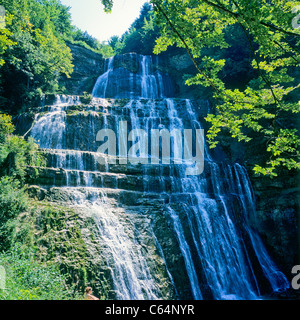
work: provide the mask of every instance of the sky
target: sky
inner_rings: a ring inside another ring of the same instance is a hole
[[[141,7],[149,0],[114,0],[114,6],[110,14],[105,13],[100,0],[60,0],[62,4],[71,7],[70,12],[72,16],[72,24],[76,26],[80,29],[87,32],[100,41],[106,41],[115,35],[121,36],[124,32],[128,30],[130,26],[139,15]]]

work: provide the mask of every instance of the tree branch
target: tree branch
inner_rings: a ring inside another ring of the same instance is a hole
[[[243,25],[239,20],[238,22],[243,31],[246,36],[250,46],[250,48],[253,54],[257,67],[260,75],[263,80],[269,88],[271,92],[274,99],[275,105],[279,104],[279,100],[277,98],[271,85],[269,81],[262,72],[260,68],[258,59],[254,49],[252,41],[247,31]],[[239,10],[240,10],[238,5],[235,0],[232,0],[233,2]],[[244,21],[245,19],[243,16],[243,14],[240,14]]]
[[[194,58],[185,40],[174,26],[165,12],[162,8],[156,1],[152,1],[153,3],[162,14],[173,31],[178,37],[185,47],[186,50],[189,56],[197,70],[210,84],[216,91],[220,92],[220,91],[209,78],[200,68]]]
[[[300,61],[294,57],[291,53],[286,50],[279,42],[275,40],[276,41],[272,41],[290,56],[290,58],[291,58],[297,63],[299,63]]]
[[[178,37],[185,47],[186,50],[188,54],[194,65],[199,73],[205,77],[205,78],[216,91],[217,92],[231,101],[231,102],[236,103],[253,105],[253,102],[245,101],[239,101],[232,98],[227,95],[218,88],[217,88],[209,77],[202,71],[193,57],[193,56],[186,42],[179,32],[175,27],[161,6],[154,0],[152,0],[153,5],[160,11],[173,31]],[[277,99],[273,90],[267,79],[265,79],[259,68],[258,62],[253,48],[252,46],[252,50],[257,63],[258,69],[263,79],[270,89],[275,102],[276,105],[278,100],[279,99]],[[248,38],[247,32],[246,34],[247,38]],[[249,38],[248,41],[250,41]],[[250,44],[251,46],[251,41]]]
[[[288,31],[274,25],[267,23],[263,21],[259,21],[259,25],[260,24],[271,29],[278,31],[285,34],[293,36],[300,37],[300,34],[294,32]],[[208,0],[201,0],[205,3],[216,8],[229,14],[235,17],[235,18],[239,18],[240,16],[239,14],[232,11],[228,9],[220,4],[217,4]],[[255,21],[255,20],[250,18],[250,21]]]

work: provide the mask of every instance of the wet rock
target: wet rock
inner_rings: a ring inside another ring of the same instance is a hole
[[[27,187],[27,191],[30,197],[32,198],[40,201],[45,199],[46,196],[48,191],[45,189],[38,186],[32,185]]]
[[[104,60],[101,55],[90,50],[74,44],[68,43],[68,45],[71,51],[73,58],[74,71],[73,72],[71,78],[62,77],[61,84],[66,87],[67,91],[75,95],[81,95],[85,92],[91,93],[94,85],[99,75],[103,72],[104,64]]]

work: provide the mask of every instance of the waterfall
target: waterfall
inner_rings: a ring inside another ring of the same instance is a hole
[[[118,299],[126,300],[141,299],[158,299],[157,293],[159,291],[146,260],[142,252],[142,247],[132,241],[134,231],[130,223],[122,223],[124,217],[113,209],[106,200],[103,194],[100,202],[96,200],[90,208],[95,211],[96,220],[101,239],[107,247],[106,257],[112,260],[114,266],[112,270],[112,277],[114,281],[115,288]]]
[[[249,228],[249,225],[246,225],[246,229],[248,233],[250,238],[257,257],[262,267],[264,274],[269,281],[273,291],[284,290],[289,288],[289,283],[285,276],[278,268],[275,264],[270,258],[266,249],[257,233]],[[235,167],[236,172],[239,172],[239,179],[237,184],[238,188],[239,196],[242,201],[243,205],[244,214],[247,215],[247,210],[255,214],[255,205],[253,193],[250,182],[245,169],[238,164],[236,164]]]
[[[178,239],[180,248],[182,252],[186,267],[191,286],[194,299],[198,300],[202,300],[202,296],[197,275],[192,257],[189,246],[184,236],[184,231],[179,217],[175,211],[171,208],[169,208],[170,212],[170,216],[173,221],[173,224],[174,230]]]
[[[108,97],[115,98],[124,98],[135,99],[139,98],[154,99],[172,96],[173,91],[170,77],[166,74],[161,73],[153,62],[152,56],[137,55],[137,54],[130,53],[123,55],[109,58],[105,63],[106,71],[98,77],[92,93],[94,97],[100,97],[104,98]]]
[[[106,61],[105,67],[106,71],[98,78],[93,90],[92,94],[93,96],[102,97],[106,97],[106,93],[109,77],[110,73],[112,72],[113,68],[114,57],[112,57],[107,60]]]
[[[97,237],[103,251],[111,276],[114,295],[117,299],[161,299],[174,297],[185,298],[187,292],[192,299],[259,299],[264,290],[259,279],[264,276],[273,291],[289,288],[288,281],[272,260],[259,236],[250,226],[250,220],[255,214],[255,204],[250,182],[246,170],[240,165],[216,161],[205,146],[204,151],[204,172],[199,175],[186,175],[186,164],[179,161],[183,150],[193,155],[194,147],[183,148],[182,141],[172,138],[169,161],[163,144],[146,144],[153,129],[182,132],[186,129],[196,130],[203,128],[196,108],[204,113],[207,108],[204,102],[172,98],[171,80],[168,75],[159,71],[158,62],[154,64],[151,56],[144,56],[131,53],[106,59],[105,72],[98,78],[93,90],[94,98],[89,105],[78,111],[81,102],[78,97],[58,96],[55,102],[44,115],[36,117],[31,134],[40,144],[47,156],[48,164],[41,184],[46,188],[60,188],[61,192],[67,193],[72,205],[84,208],[93,214],[98,231]],[[113,130],[116,135],[116,155],[98,154],[97,132],[102,129]],[[126,136],[129,131],[144,130],[147,140],[132,134],[132,140],[120,140],[120,121],[127,121]],[[132,162],[126,160],[127,153],[134,144],[137,152]],[[156,158],[149,158],[154,149],[159,151]],[[253,259],[259,263],[259,268],[255,267]],[[99,156],[104,162],[99,163]]]

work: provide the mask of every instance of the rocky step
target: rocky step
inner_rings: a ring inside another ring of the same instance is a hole
[[[193,122],[187,117],[182,118],[178,117],[170,117],[168,114],[164,115],[152,113],[153,114],[147,114],[135,112],[118,114],[114,113],[101,113],[93,111],[83,111],[79,112],[66,112],[66,125],[74,124],[80,127],[80,124],[85,124],[97,132],[102,129],[106,128],[113,129],[117,135],[120,124],[120,121],[126,122],[129,131],[139,128],[147,131],[151,129],[167,129],[171,131],[169,128],[179,128],[192,129],[196,127],[196,129],[201,129],[199,123]],[[86,129],[86,125],[82,127]]]
[[[151,176],[128,175],[120,173],[100,172],[96,172],[75,170],[71,170],[51,168],[31,167],[27,167],[28,184],[36,184],[44,186],[65,186],[76,187],[81,186],[90,187],[107,188],[131,190],[135,190],[145,192],[181,192],[182,187],[179,178],[171,177]]]
[[[91,171],[102,172],[120,173],[132,175],[163,176],[185,177],[184,165],[175,164],[171,158],[170,160],[170,164],[163,164],[161,158],[156,160],[160,162],[158,164],[152,163],[151,155],[147,158],[138,157],[141,163],[134,164],[128,157],[126,164],[120,162],[125,160],[116,156],[112,156],[98,152],[62,149],[42,149],[41,151],[45,158],[46,162],[46,167],[53,168],[59,168],[71,170]],[[233,167],[229,164],[210,160],[205,157],[204,164],[204,169],[201,177],[205,176],[207,178],[217,175],[219,179],[233,179],[232,174],[229,177],[229,171],[233,171]],[[148,163],[143,164],[144,161]]]
[[[36,184],[50,187],[54,186],[87,187],[107,188],[131,190],[143,192],[166,193],[170,194],[175,193],[187,193],[202,192],[208,194],[212,194],[223,195],[232,193],[233,194],[238,192],[232,185],[231,180],[227,179],[221,178],[219,167],[214,163],[204,167],[206,168],[204,173],[198,176],[181,176],[154,174],[153,169],[150,165],[147,167],[149,172],[143,170],[143,174],[129,174],[109,172],[86,171],[82,170],[74,170],[58,168],[32,167],[27,167],[28,184]],[[165,165],[166,170],[170,170],[170,166]],[[223,183],[217,183],[216,179]],[[227,172],[224,170],[223,175]],[[217,168],[217,175],[215,171]]]
[[[187,210],[192,210],[197,207],[206,208],[211,214],[209,218],[210,220],[218,219],[218,212],[224,211],[224,201],[226,201],[228,208],[228,214],[239,223],[243,223],[243,217],[233,212],[241,212],[241,206],[240,199],[234,195],[222,199],[216,198],[212,195],[206,194],[185,193],[169,194],[147,193],[129,190],[106,188],[68,187],[58,187],[44,188],[34,185],[28,187],[28,192],[31,197],[40,200],[62,203],[69,206],[75,205],[79,209],[81,205],[84,209],[95,206],[101,206],[109,203],[110,207],[118,211],[123,211],[130,215],[131,213],[145,215],[157,215],[162,216],[168,212],[168,206],[179,207],[185,204],[190,203],[189,207],[182,206],[184,213]],[[220,210],[215,210],[216,205]],[[195,227],[197,227],[197,223],[195,220]],[[214,210],[209,210],[212,206]]]
[[[138,191],[120,189],[87,187],[52,187],[32,185],[28,187],[28,191],[31,197],[41,200],[45,199],[49,201],[60,202],[71,205],[83,205],[87,202],[91,204],[101,204],[102,201],[109,201],[111,205],[117,207],[121,206],[134,207],[138,206],[140,211],[142,212],[151,208],[151,210],[166,204],[175,203],[190,203],[195,206],[198,202],[197,196],[201,196],[201,205],[207,203],[211,205],[212,200],[222,205],[220,200],[214,198],[214,195],[189,193],[176,193],[172,194],[148,192],[147,193]],[[229,202],[238,204],[238,198],[232,197]]]
[[[179,114],[186,116],[188,114],[186,102],[186,99],[154,99],[156,100],[148,99],[138,99],[134,100],[126,99],[113,99],[93,98],[87,105],[72,97],[71,97],[70,101],[66,103],[40,106],[28,109],[28,113],[44,113],[53,111],[57,108],[62,109],[68,113],[86,111],[93,111],[101,113],[118,114],[120,115],[125,114],[129,115],[132,110],[140,117],[149,116],[156,114],[167,117],[168,115],[168,108],[167,101],[172,100]],[[206,115],[209,110],[207,101],[203,100],[192,100],[192,105],[195,112],[199,115]]]
[[[104,188],[68,187],[53,187],[49,189],[42,189],[44,194],[44,198],[50,201],[56,201],[67,202],[71,204],[79,205],[88,200],[92,205],[94,203],[101,204],[101,201],[110,201],[111,205],[115,205],[118,206],[122,205],[131,206],[142,206],[157,205],[161,205],[168,202],[169,196],[155,193],[144,194],[143,192],[128,190],[120,189]]]
[[[74,150],[43,149],[42,152],[46,160],[46,167],[53,168],[59,168],[71,170],[92,171],[103,172],[120,173],[132,175],[166,176],[173,176],[178,177],[183,176],[184,172],[183,168],[179,164],[174,164],[172,160],[170,164],[162,164],[160,159],[160,164],[153,164],[152,165],[150,155],[148,159],[142,158],[138,158],[141,162],[146,161],[150,163],[146,164],[135,164],[130,162],[130,159],[127,159],[127,164],[120,164],[120,158],[97,152]],[[210,162],[206,162],[204,167],[206,176],[210,175]]]
[[[105,127],[108,127],[115,130],[120,121],[127,121],[129,131],[134,124],[138,123],[140,128],[154,128],[156,129],[169,128],[170,124],[174,127],[179,127],[183,125],[187,130],[191,125],[191,119],[200,119],[207,115],[208,109],[206,102],[195,102],[192,108],[195,113],[190,114],[190,110],[187,111],[186,100],[180,100],[176,102],[176,108],[177,112],[170,111],[165,100],[144,100],[132,100],[128,103],[123,102],[124,106],[121,106],[122,99],[116,104],[107,102],[102,105],[84,105],[48,106],[36,108],[32,108],[18,117],[16,125],[17,129],[23,134],[29,130],[34,122],[38,121],[45,116],[49,117],[53,114],[59,112],[64,112],[66,116],[66,125],[71,124],[76,125],[76,130],[82,128],[86,129],[87,125],[91,129],[95,128],[96,132]],[[196,124],[193,121],[193,126]]]
[[[58,145],[64,149],[72,149],[94,151],[102,144],[97,140],[97,136],[100,131],[104,129],[111,129],[118,142],[123,134],[120,129],[121,121],[123,126],[127,126],[125,133],[127,138],[132,129],[143,129],[147,133],[149,142],[152,136],[151,129],[158,130],[166,129],[170,134],[174,128],[179,129],[183,139],[185,133],[183,129],[201,129],[199,122],[195,121],[191,121],[187,116],[183,120],[176,117],[166,117],[164,118],[156,116],[146,117],[136,117],[135,115],[121,116],[109,114],[105,115],[92,111],[84,112],[76,112],[65,115],[60,112],[35,115],[24,114],[19,117],[16,126],[19,134],[28,136],[34,133],[32,130],[34,126],[40,126],[41,134],[33,136],[42,147],[53,148],[57,148]],[[52,133],[47,136],[42,135],[43,125]],[[55,122],[58,114],[61,121],[58,125]]]

